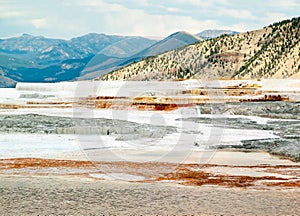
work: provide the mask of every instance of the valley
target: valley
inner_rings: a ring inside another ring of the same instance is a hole
[[[205,30],[195,34],[184,31],[177,31],[163,38],[140,36],[132,36],[135,29],[128,36],[91,33],[69,39],[55,39],[27,34],[0,40],[0,211],[8,215],[28,214],[67,215],[153,215],[220,215],[299,215],[300,175],[300,72],[299,17],[277,22],[256,30],[241,32],[230,30]],[[114,29],[117,24],[114,16],[125,8],[118,3],[110,4],[101,1],[90,1],[89,14],[95,6],[111,6],[107,10],[113,10]],[[40,30],[48,24],[45,19],[31,19],[35,28]],[[181,9],[160,7],[160,10],[182,13]],[[0,17],[22,15],[17,13],[4,14]],[[237,14],[230,10],[231,16],[237,18]],[[65,4],[69,9],[76,6]],[[241,14],[251,16],[244,10]],[[222,1],[222,6],[230,2]],[[218,11],[221,15],[227,11]]]

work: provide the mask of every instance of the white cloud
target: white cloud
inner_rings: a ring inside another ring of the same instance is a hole
[[[174,12],[178,12],[181,10],[179,8],[169,7],[167,9],[168,12],[176,13]]]
[[[65,0],[61,1],[57,0],[45,0],[46,4],[37,4],[38,0],[28,0],[24,1],[16,0],[0,0],[0,35],[5,37],[25,32],[47,36],[68,38],[93,32],[110,34],[156,36],[165,36],[179,30],[187,31],[191,33],[197,33],[206,29],[228,29],[240,31],[246,31],[261,28],[274,22],[297,16],[300,4],[300,0],[267,0],[265,3],[260,0],[252,0],[251,2],[232,0],[169,0],[165,1],[159,0]]]
[[[213,1],[217,4],[219,3],[220,4],[226,5],[230,5],[229,1],[227,0],[217,0]]]
[[[219,15],[223,16],[237,18],[237,19],[254,20],[258,18],[254,16],[251,12],[252,11],[245,10],[229,9],[221,9],[218,11]]]
[[[80,5],[94,8],[95,9],[99,12],[107,13],[114,12],[121,12],[125,9],[129,10],[128,9],[122,5],[118,4],[111,3],[107,3],[101,0],[87,0],[89,1],[84,1],[80,3]]]
[[[124,6],[116,4],[112,4],[99,0],[90,0],[86,2],[80,4],[87,7],[92,7],[91,9],[97,11],[101,17],[103,23],[102,27],[108,29],[108,32],[113,32],[117,34],[138,35],[142,35],[146,36],[150,35],[155,36],[166,36],[179,30],[184,30],[193,33],[197,33],[204,29],[211,28],[217,28],[218,26],[215,20],[197,20],[189,16],[180,16],[176,14],[161,15],[147,14],[144,10],[134,9],[129,9]]]
[[[223,26],[222,29],[227,30],[231,30],[241,32],[246,32],[250,30],[254,30],[258,28],[252,27],[252,25],[248,23],[241,22],[239,23],[238,23],[226,26]]]
[[[45,27],[47,23],[47,19],[45,18],[40,18],[38,19],[32,19],[31,22],[34,26],[34,27],[38,29],[41,28]]]
[[[162,35],[166,36],[177,31],[182,30],[192,33],[197,33],[201,31],[202,30],[213,27],[217,28],[217,26],[218,26],[216,22],[211,20],[201,21],[194,20],[192,17],[186,17],[172,16],[166,15],[168,16],[164,16],[160,15],[162,16],[155,16],[157,17],[149,16],[140,16],[143,17],[143,22],[139,23],[135,23],[133,26],[132,32],[134,35],[138,35],[142,33],[144,35]],[[153,28],[150,27],[153,26]]]
[[[206,8],[210,6],[211,4],[211,2],[206,0],[186,0],[184,1],[180,0],[174,0],[177,4],[186,5],[193,7],[195,6],[197,7],[201,7]]]
[[[184,0],[186,1],[178,0],[173,0],[176,4],[180,4],[180,5],[184,4],[192,7],[194,6],[202,8],[212,7],[216,7],[222,5],[230,5],[229,1],[227,0]]]
[[[0,11],[0,18],[8,18],[19,17],[23,15],[23,13],[16,11]]]
[[[266,25],[272,24],[272,23],[281,21],[287,19],[289,19],[284,15],[286,14],[280,13],[266,13],[265,17],[261,19],[262,23],[264,23]]]
[[[297,2],[294,0],[269,0],[269,3],[271,7],[282,8],[282,7],[285,8],[299,7],[300,6],[299,2]]]

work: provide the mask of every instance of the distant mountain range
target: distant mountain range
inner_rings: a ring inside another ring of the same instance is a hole
[[[107,53],[101,51],[100,53],[93,57],[82,72],[81,75],[81,79],[91,79],[97,77],[97,76],[106,74],[114,70],[125,66],[129,64],[143,59],[150,56],[155,56],[161,53],[194,43],[203,40],[199,37],[185,32],[177,32],[164,39],[159,41],[135,54],[128,57],[114,56],[108,56]]]
[[[228,30],[205,30],[195,35],[201,38],[207,40],[205,39],[210,39],[218,37],[222,35],[232,35],[239,34],[239,32]]]
[[[16,81],[27,82],[54,82],[68,80],[73,80],[81,76],[81,72],[92,58],[100,52],[107,53],[107,55],[124,56],[130,56],[156,43],[158,41],[140,37],[136,37],[120,36],[100,34],[89,34],[69,40],[51,39],[40,36],[33,36],[28,34],[24,34],[18,37],[0,40],[0,79],[1,77],[0,87],[12,87]]]
[[[234,34],[234,31],[210,30],[195,35],[185,32],[177,32],[160,41],[141,37],[110,35],[92,33],[79,37],[68,40],[46,38],[42,36],[34,36],[27,34],[17,37],[6,39],[0,39],[0,87],[13,87],[16,82],[52,82],[81,79],[91,79],[108,73],[114,70],[140,60],[146,57],[153,56],[184,46],[189,45],[220,34]]]
[[[250,79],[273,78],[300,78],[300,18],[298,17],[290,20],[286,20],[270,25],[259,30],[237,34],[231,31],[229,32],[215,31],[205,31],[198,34],[207,37],[221,36],[199,42],[152,57],[148,57],[138,62],[131,64],[126,67],[117,70],[96,79],[107,80],[173,80],[195,78],[202,78],[217,79],[221,78],[232,79]]]
[[[203,40],[202,38],[184,31],[180,31],[173,34],[149,47],[138,53],[133,56],[143,57],[154,56],[161,53],[171,50],[197,42]]]

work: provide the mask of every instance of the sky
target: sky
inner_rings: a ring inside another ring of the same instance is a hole
[[[300,0],[0,0],[0,38],[5,38],[19,36],[23,33],[54,38],[61,38],[68,39],[89,33],[101,33],[117,35],[154,36],[161,37],[165,37],[177,31],[186,31],[195,34],[207,29],[216,29],[233,30],[241,32],[259,29],[275,22],[300,16]]]

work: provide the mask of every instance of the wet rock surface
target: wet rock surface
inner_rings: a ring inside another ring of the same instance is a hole
[[[241,146],[230,146],[233,148],[252,149],[256,149],[265,150],[270,153],[273,154],[287,157],[292,159],[295,161],[300,162],[300,139],[294,139],[288,140],[290,139],[278,138],[280,139],[268,140],[260,140],[242,141],[243,145]]]
[[[55,95],[46,95],[35,93],[33,94],[22,94],[18,97],[20,98],[31,99],[35,98],[33,99],[42,99],[51,98],[55,98]]]
[[[296,161],[300,161],[300,103],[284,102],[254,102],[250,103],[236,103],[214,104],[196,105],[201,114],[230,114],[230,118],[225,116],[201,117],[195,117],[179,119],[177,120],[190,121],[195,123],[211,125],[213,127],[218,127],[235,129],[256,130],[267,130],[278,136],[278,138],[263,139],[259,136],[254,140],[242,140],[240,144],[225,145],[221,145],[210,147],[220,149],[227,148],[243,150],[263,150],[269,153],[288,157]],[[124,141],[145,138],[163,138],[166,134],[171,134],[177,131],[176,127],[166,126],[157,126],[149,124],[141,124],[132,122],[113,119],[97,118],[82,118],[62,117],[33,114],[26,114],[24,115],[0,115],[0,133],[14,133],[63,134],[106,135],[115,137],[115,139]],[[250,116],[268,117],[265,123],[260,123]],[[194,128],[186,128],[185,133],[191,133],[195,134],[200,132],[192,131]],[[233,115],[244,115],[243,119],[242,117]]]
[[[287,157],[299,162],[300,160],[300,103],[295,103],[277,102],[269,103],[248,103],[220,105],[214,104],[210,106],[206,105],[200,107],[202,114],[204,112],[212,114],[212,111],[219,113],[229,112],[238,115],[248,115],[272,118],[267,120],[266,124],[261,124],[249,118],[224,118],[215,116],[215,118],[202,118],[204,117],[196,118],[187,118],[182,120],[211,125],[214,127],[218,127],[240,129],[248,129],[269,130],[279,137],[275,139],[261,139],[258,137],[254,140],[242,140],[242,145],[220,145],[216,147],[220,149],[231,148],[245,150],[263,150],[273,154]]]
[[[294,119],[300,119],[300,102],[291,102],[278,101],[274,102],[252,102],[230,103],[218,103],[204,104],[198,105],[199,111],[203,114],[222,114],[241,115],[266,117],[271,118]]]
[[[64,117],[50,116],[35,114],[27,114],[23,115],[0,115],[0,133],[21,133],[54,134],[72,134],[95,135],[109,135],[116,136],[118,140],[126,140],[142,138],[161,138],[166,135],[176,131],[176,127],[166,126],[158,126],[147,124],[140,124],[132,122],[112,119],[98,118],[76,118]]]
[[[268,152],[272,154],[284,156],[288,157],[296,161],[300,162],[300,121],[271,121],[267,122],[267,126],[280,138],[276,139],[266,139],[262,140],[258,138],[257,140],[248,140],[242,141],[242,146],[232,146],[233,148],[254,149],[266,150]]]

